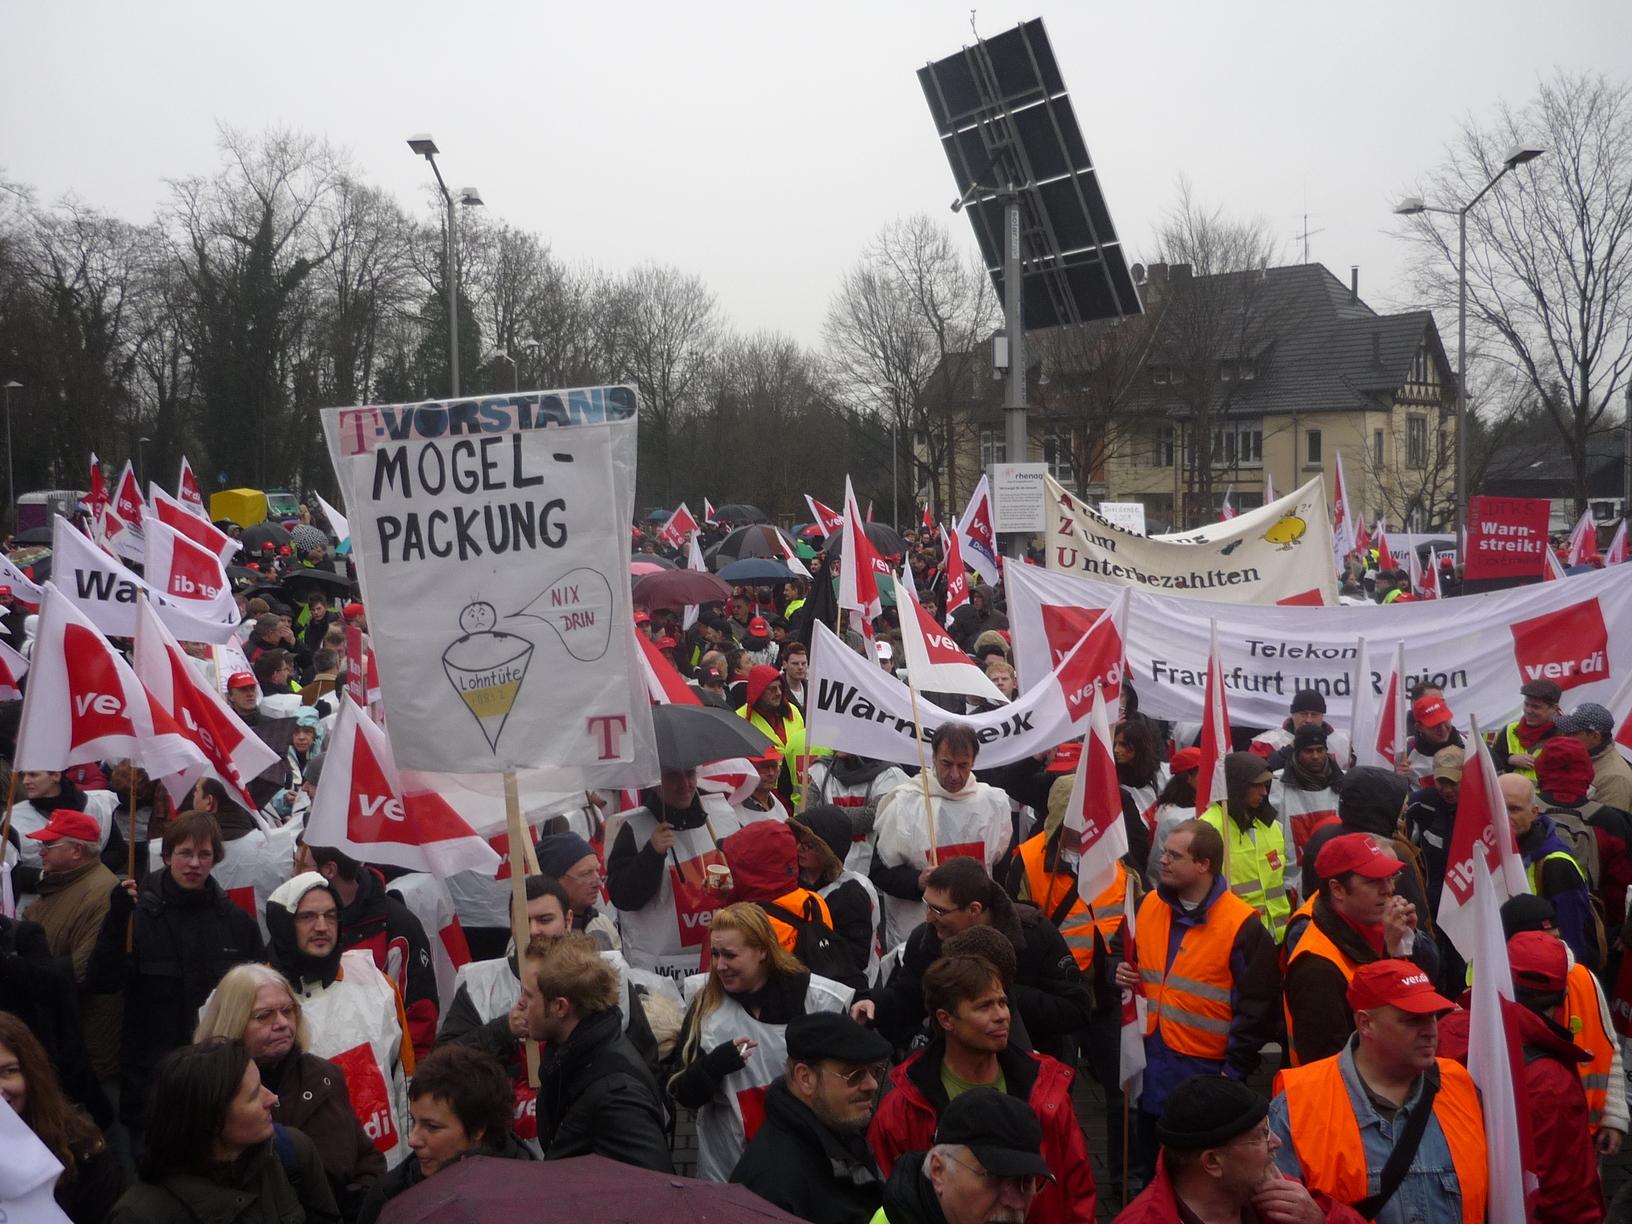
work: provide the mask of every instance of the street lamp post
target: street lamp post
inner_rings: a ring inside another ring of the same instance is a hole
[[[4,404],[4,412],[6,424],[7,474],[8,497],[11,513],[11,528],[15,534],[17,517],[17,505],[13,474],[13,459],[11,421],[9,403],[11,390],[22,388],[22,384],[14,380],[9,380],[3,384]]]
[[[1456,424],[1454,492],[1455,529],[1460,539],[1464,527],[1467,501],[1466,474],[1466,326],[1467,316],[1466,237],[1468,213],[1509,171],[1544,154],[1545,148],[1514,145],[1505,154],[1502,168],[1476,195],[1460,208],[1429,207],[1420,197],[1409,197],[1401,201],[1393,211],[1399,215],[1413,215],[1428,212],[1457,216],[1459,232],[1458,267],[1458,350],[1456,380]]]
[[[411,150],[425,157],[430,164],[445,202],[447,211],[445,252],[447,287],[451,398],[460,396],[458,320],[457,216],[454,197],[447,187],[435,160],[439,150],[429,134],[421,134],[407,140]],[[467,187],[460,190],[458,202],[467,206],[481,206],[483,201],[475,188]]]
[[[153,440],[147,437],[139,437],[137,441],[137,451],[136,462],[138,481],[139,486],[145,489],[146,485],[145,479],[144,446]]]

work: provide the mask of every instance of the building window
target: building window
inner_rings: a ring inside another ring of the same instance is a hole
[[[1212,467],[1225,468],[1259,466],[1262,462],[1262,420],[1230,422],[1213,430]]]
[[[1222,359],[1219,364],[1219,377],[1222,382],[1255,380],[1257,373],[1257,362],[1254,358]]]
[[[1322,463],[1322,432],[1318,430],[1309,430],[1306,435],[1307,443],[1306,462],[1313,465]]]
[[[1043,438],[1043,460],[1050,475],[1061,484],[1069,487],[1074,485],[1074,431],[1068,428],[1046,432]]]
[[[1427,417],[1413,415],[1407,417],[1407,466],[1414,468],[1426,468],[1428,461],[1428,440]]]
[[[1154,365],[1150,367],[1150,376],[1153,383],[1159,385],[1166,385],[1169,381],[1169,372],[1168,367],[1161,365]]]
[[[1376,468],[1380,469],[1384,466],[1385,458],[1384,431],[1375,429],[1373,437],[1373,461]]]
[[[1172,426],[1162,426],[1158,432],[1152,450],[1152,467],[1169,468],[1174,466],[1176,446],[1176,429]]]
[[[1007,463],[1005,430],[1003,426],[982,426],[980,432],[981,464],[983,468],[988,469],[997,464]]]

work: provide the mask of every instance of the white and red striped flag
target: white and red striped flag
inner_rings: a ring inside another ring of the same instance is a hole
[[[1375,532],[1375,541],[1378,554],[1377,567],[1379,572],[1391,571],[1397,568],[1397,563],[1390,551],[1387,540],[1386,529],[1380,520]]]
[[[1136,986],[1121,988],[1120,1059],[1119,1082],[1130,1099],[1139,1097],[1142,1091],[1142,1078],[1146,1065],[1144,1039],[1146,1024],[1147,997],[1141,980]],[[1136,918],[1135,873],[1129,871],[1126,881],[1122,940],[1125,961],[1137,971],[1139,966],[1136,939]]]
[[[684,502],[675,510],[658,534],[659,538],[677,549],[684,547],[693,534],[699,530],[699,526]]]
[[[921,522],[921,526],[925,529],[931,529],[933,526],[929,503],[924,504]]]
[[[1340,451],[1334,452],[1334,497],[1332,515],[1332,525],[1334,540],[1334,550],[1337,566],[1341,573],[1344,559],[1361,547],[1356,531],[1356,522],[1349,500]]]
[[[1233,493],[1233,484],[1228,486],[1222,502],[1218,521],[1227,521],[1236,517],[1236,512],[1231,503],[1231,497]]]
[[[324,755],[325,763],[306,823],[304,836],[308,844],[331,846],[356,859],[426,871],[440,879],[464,871],[479,871],[491,879],[500,868],[500,856],[441,795],[429,791],[406,793],[386,736],[345,694],[340,695],[340,711]]]
[[[1606,566],[1623,563],[1628,559],[1627,531],[1627,521],[1624,517],[1618,525],[1604,556],[1603,564]]]
[[[185,504],[171,497],[155,484],[149,487],[151,513],[161,522],[173,530],[214,553],[224,565],[230,562],[240,548],[240,543],[204,519],[190,511]]]
[[[1543,556],[1542,581],[1549,581],[1562,580],[1568,576],[1564,567],[1559,560],[1555,551],[1549,545],[1542,548]]]
[[[1571,533],[1568,546],[1568,564],[1572,566],[1589,563],[1599,559],[1596,524],[1589,507],[1581,516]]]
[[[806,493],[805,498],[812,514],[813,521],[824,537],[829,536],[841,528],[844,516]]]
[[[903,650],[909,681],[918,691],[956,693],[1005,705],[1009,701],[983,671],[950,637],[947,630],[925,613],[916,596],[910,567],[904,564],[901,575],[896,578],[896,605],[899,616]]]
[[[1404,641],[1398,641],[1387,673],[1382,677],[1381,691],[1374,687],[1367,639],[1358,638],[1356,664],[1352,681],[1351,732],[1356,765],[1394,769],[1406,742],[1406,678],[1404,670]]]
[[[950,533],[942,532],[942,538],[945,549],[946,599],[945,607],[946,623],[950,626],[955,610],[970,602],[970,589],[967,569],[964,562],[958,533],[955,529]]]
[[[843,535],[837,603],[839,608],[855,611],[868,627],[881,612],[882,608],[876,578],[878,573],[891,573],[890,567],[878,555],[863,529],[863,524],[850,481],[847,475],[845,497],[845,512],[841,528]]]
[[[1090,716],[1064,818],[1064,828],[1074,837],[1080,856],[1077,869],[1079,897],[1090,903],[1114,883],[1118,861],[1128,852],[1129,844],[1103,687],[1096,685]],[[1061,844],[1070,850],[1069,837],[1064,837]]]
[[[187,458],[183,455],[178,481],[176,500],[191,510],[196,516],[208,520],[208,516],[200,489],[193,471]]]
[[[644,633],[636,633],[636,640],[642,651],[641,661],[649,699],[654,704],[688,704],[701,706],[703,702],[695,689],[684,680],[676,669]]]
[[[714,525],[717,523],[715,510],[709,498],[705,497],[703,507],[704,523],[708,525]]]
[[[19,683],[29,669],[29,662],[20,653],[0,641],[0,701],[13,701],[21,699],[23,694]]]
[[[1224,761],[1231,749],[1231,736],[1224,679],[1224,669],[1218,642],[1216,619],[1210,618],[1210,649],[1204,695],[1203,725],[1200,742],[1201,758],[1197,780],[1196,812],[1201,813],[1213,802],[1225,802],[1227,795]]]

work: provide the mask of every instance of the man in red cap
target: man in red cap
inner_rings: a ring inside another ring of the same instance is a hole
[[[1279,1073],[1269,1115],[1270,1129],[1283,1145],[1274,1155],[1282,1171],[1381,1224],[1402,1224],[1416,1220],[1477,1222],[1485,1219],[1488,1184],[1486,1143],[1480,1097],[1467,1070],[1452,1059],[1437,1057],[1440,1017],[1455,1007],[1415,964],[1393,958],[1357,967],[1346,993],[1357,1029],[1340,1054]],[[1411,1152],[1409,1163],[1394,1156]]]
[[[1395,879],[1406,866],[1370,834],[1352,833],[1333,838],[1320,848],[1315,865],[1321,888],[1288,926],[1285,1007],[1291,1065],[1299,1066],[1338,1054],[1356,1028],[1345,993],[1358,968],[1388,958],[1412,961],[1433,982],[1437,982],[1440,964],[1436,942],[1417,930],[1416,907],[1395,892]]]
[[[247,725],[253,727],[260,721],[259,707],[260,695],[259,684],[253,673],[245,671],[232,674],[227,683],[227,700],[240,719]]]
[[[742,648],[753,658],[756,665],[775,665],[778,661],[779,648],[773,640],[769,621],[764,616],[753,616],[748,623],[747,633],[742,642]]]
[[[1571,1032],[1551,1018],[1566,1001],[1569,964],[1565,944],[1548,930],[1529,930],[1516,933],[1507,942],[1515,1001],[1503,1000],[1503,1015],[1509,1034],[1509,1045],[1520,1052],[1512,1070],[1518,1107],[1529,1119],[1532,1169],[1539,1183],[1534,1219],[1539,1224],[1596,1224],[1604,1219],[1605,1209],[1595,1147],[1589,1128],[1589,1104],[1578,1067],[1593,1057],[1574,1042]],[[1467,1013],[1459,1013],[1456,1022],[1446,1024],[1446,1053],[1467,1060]]]
[[[1434,769],[1434,756],[1445,747],[1466,748],[1463,738],[1453,724],[1453,713],[1439,691],[1427,691],[1416,697],[1411,706],[1411,718],[1417,732],[1408,739],[1406,758],[1399,770],[1410,778],[1414,787],[1431,786]]]

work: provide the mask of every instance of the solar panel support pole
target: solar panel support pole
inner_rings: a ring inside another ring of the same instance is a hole
[[[1018,195],[1004,196],[1004,287],[1005,331],[1008,339],[1009,359],[1004,405],[1005,431],[1005,453],[1009,463],[1025,463],[1029,458],[1027,417],[1026,352],[1022,312],[1021,216]],[[1009,557],[1017,560],[1024,559],[1027,541],[1023,533],[1014,533],[1009,538]]]

